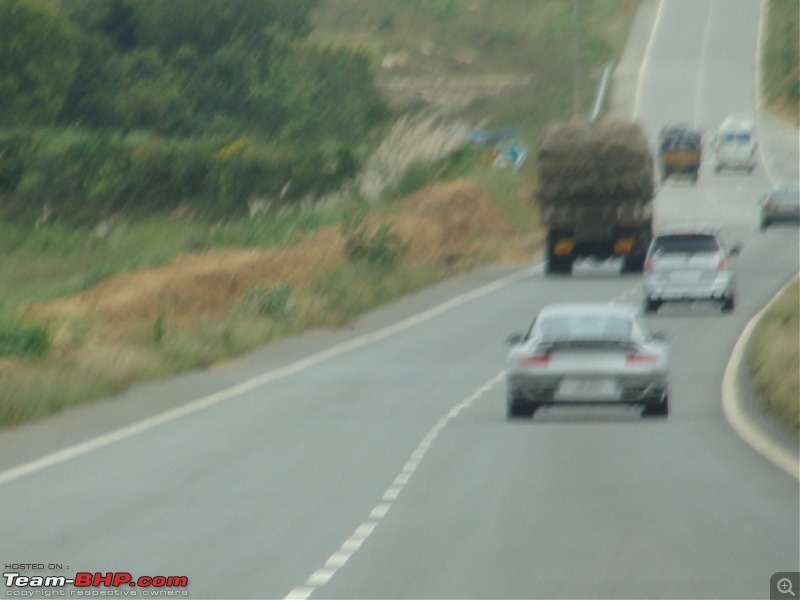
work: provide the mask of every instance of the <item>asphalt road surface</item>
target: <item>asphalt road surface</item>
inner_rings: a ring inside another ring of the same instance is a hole
[[[0,556],[7,572],[73,577],[77,572],[126,572],[134,576],[186,576],[189,598],[768,598],[772,573],[799,570],[799,481],[761,456],[735,434],[722,415],[720,383],[733,346],[746,323],[799,268],[797,228],[778,228],[759,234],[756,200],[776,178],[798,175],[759,166],[753,174],[715,173],[709,160],[697,185],[674,179],[665,183],[657,199],[657,223],[718,222],[745,248],[736,260],[739,282],[737,311],[727,316],[708,306],[665,308],[647,322],[670,335],[673,353],[672,412],[668,420],[641,421],[636,412],[618,408],[549,409],[530,421],[507,422],[503,379],[506,334],[525,328],[539,307],[562,300],[642,301],[639,276],[619,276],[612,265],[583,265],[569,278],[544,278],[539,265],[486,268],[404,299],[363,318],[350,330],[304,334],[218,368],[136,388],[114,399],[0,434]],[[644,3],[623,67],[636,64],[625,100],[614,107],[638,118],[652,137],[668,121],[693,121],[712,132],[729,112],[756,112],[755,76],[760,4],[757,0],[673,0]],[[156,589],[126,586],[93,590],[141,596]],[[778,125],[763,154],[786,138]],[[0,596],[34,588],[0,588]]]

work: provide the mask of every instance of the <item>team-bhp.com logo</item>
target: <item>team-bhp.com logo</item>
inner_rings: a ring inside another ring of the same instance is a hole
[[[3,577],[6,587],[6,597],[15,597],[94,596],[159,596],[164,597],[187,596],[188,576],[144,576],[134,577],[130,572],[77,572],[74,577],[51,575],[24,575],[18,572],[4,572]],[[63,589],[72,586],[77,589]]]

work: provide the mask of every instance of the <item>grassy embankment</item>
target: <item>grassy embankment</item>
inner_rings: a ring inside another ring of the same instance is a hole
[[[749,361],[760,399],[768,411],[795,428],[800,428],[800,306],[799,285],[796,279],[764,316],[756,328],[750,346]],[[795,0],[771,0],[768,5],[769,17],[764,59],[763,87],[770,110],[783,117],[796,128],[800,123],[800,61],[798,57],[799,13]]]
[[[800,341],[800,281],[796,278],[764,315],[754,332],[750,347],[750,360],[755,384],[760,394],[760,398],[767,410],[785,422],[800,428],[800,353],[798,349]]]
[[[310,327],[338,326],[363,311],[455,273],[498,258],[505,238],[519,236],[532,252],[538,218],[529,197],[533,171],[527,165],[517,173],[489,168],[475,153],[466,152],[457,162],[414,165],[401,180],[392,184],[381,206],[369,205],[354,194],[328,204],[211,223],[184,215],[168,219],[117,220],[109,229],[73,229],[53,223],[35,230],[4,222],[0,234],[0,331],[10,343],[25,343],[28,350],[0,358],[0,427],[12,425],[120,391],[135,381],[161,377],[193,367],[204,366]],[[491,94],[476,94],[466,105],[434,106],[452,119],[483,127],[519,126],[524,140],[532,147],[544,123],[572,113],[571,33],[572,21],[571,3],[530,3],[525,0],[485,3],[445,3],[349,0],[323,3],[317,35],[334,43],[339,39],[372,47],[377,64],[386,52],[402,52],[408,59],[405,75],[481,76],[500,72],[531,82]],[[129,313],[74,310],[82,304],[66,302],[67,309],[43,311],[31,307],[82,293],[94,298],[106,286],[111,294],[120,274],[170,266],[179,257],[196,251],[198,260],[232,249],[287,248],[327,229],[338,232],[334,237],[358,240],[372,260],[348,259],[347,254],[279,282],[251,283],[245,289],[223,282],[196,293],[226,295],[223,312],[182,312],[169,300],[168,289],[153,290],[155,313],[129,306]],[[426,256],[403,251],[403,242],[418,243],[410,234],[403,240],[375,226],[403,221],[403,204],[393,200],[437,178],[467,180],[504,215],[513,228],[470,232],[466,251]],[[620,52],[636,3],[630,0],[609,0],[581,4],[584,69],[581,92],[582,105],[587,111],[600,68]],[[49,351],[38,355],[37,335],[29,335],[31,325],[44,326],[50,339]],[[353,215],[366,209],[371,228],[354,231],[346,226],[358,222]],[[446,84],[438,76],[434,87]],[[358,14],[358,24],[347,21]]]

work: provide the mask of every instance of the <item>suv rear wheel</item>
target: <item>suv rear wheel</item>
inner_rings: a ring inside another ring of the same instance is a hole
[[[729,297],[724,298],[720,309],[724,312],[732,312],[735,307],[735,297],[732,293]]]

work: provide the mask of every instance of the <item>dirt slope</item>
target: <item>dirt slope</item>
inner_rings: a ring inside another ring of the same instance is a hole
[[[283,281],[290,281],[295,289],[307,285],[326,270],[345,260],[344,239],[339,228],[320,229],[288,247],[263,249],[217,250],[182,255],[168,265],[119,274],[106,280],[79,294],[52,302],[28,307],[31,313],[57,321],[70,318],[91,316],[99,319],[98,336],[116,338],[136,326],[151,325],[162,311],[169,311],[171,321],[186,325],[208,315],[220,315],[242,299],[247,290],[259,284],[267,289]],[[520,260],[530,257],[530,244],[525,240],[514,239],[513,226],[496,206],[470,182],[458,181],[432,185],[403,200],[398,201],[383,213],[370,214],[364,224],[373,229],[383,223],[391,223],[393,231],[409,242],[408,259],[447,265],[457,260],[483,251],[489,246],[506,248],[499,259]]]

